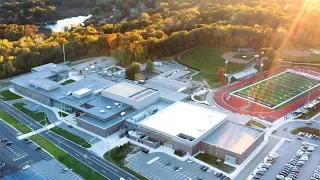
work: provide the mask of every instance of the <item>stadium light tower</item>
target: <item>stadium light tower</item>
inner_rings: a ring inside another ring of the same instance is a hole
[[[262,72],[263,62],[262,63],[263,59],[264,51],[261,52],[262,57],[260,59],[260,72]]]
[[[227,73],[226,69],[227,70],[228,59],[227,61],[226,59],[225,64],[225,73],[224,71],[225,75],[225,80],[226,82],[227,75],[226,71]]]

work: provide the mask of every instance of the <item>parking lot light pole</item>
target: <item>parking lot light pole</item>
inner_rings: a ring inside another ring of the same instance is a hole
[[[260,72],[262,72],[263,60],[264,51],[261,52],[262,57],[260,59]]]

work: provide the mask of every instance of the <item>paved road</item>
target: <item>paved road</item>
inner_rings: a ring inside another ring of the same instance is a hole
[[[83,163],[88,165],[91,168],[101,174],[105,177],[111,180],[119,180],[121,176],[127,180],[137,180],[137,178],[126,172],[109,162],[99,157],[82,147],[54,133],[50,132],[42,132],[41,135],[62,149]],[[18,120],[25,124],[34,130],[42,128],[42,126],[28,116],[20,112],[20,111],[4,102],[5,101],[0,100],[0,109],[5,110],[13,116]]]
[[[291,136],[292,134],[290,132],[291,130],[302,127],[308,127],[318,129],[320,129],[320,117],[318,117],[313,120],[311,125],[309,125],[305,123],[307,121],[292,121],[287,123],[283,125],[278,128],[276,133],[274,133],[274,136],[283,137]],[[287,131],[284,131],[284,128],[287,127]]]

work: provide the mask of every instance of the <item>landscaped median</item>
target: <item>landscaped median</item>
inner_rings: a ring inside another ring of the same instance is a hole
[[[254,120],[250,120],[247,124],[248,126],[257,127],[263,129],[267,128],[266,127],[266,126]]]
[[[200,153],[194,157],[208,164],[213,166],[214,167],[215,167],[220,170],[228,173],[232,173],[236,168],[232,166],[225,164],[223,160],[208,154],[204,153]]]
[[[290,133],[295,135],[299,133],[300,132],[302,132],[315,135],[320,136],[320,129],[311,128],[307,127],[301,127],[303,128],[298,128],[291,131],[292,132]]]
[[[22,112],[27,115],[31,118],[38,122],[42,125],[51,124],[51,123],[48,118],[44,112],[34,112],[29,110],[24,107],[26,105],[23,103],[16,103],[12,105]],[[51,129],[50,130],[59,135],[81,146],[86,148],[90,148],[91,146],[86,140],[70,132],[59,127],[55,127]]]
[[[143,180],[147,180],[148,179],[143,176],[141,176],[141,175],[125,166],[124,161],[128,154],[132,153],[132,151],[142,149],[134,145],[129,142],[125,144],[114,148],[108,152],[104,154],[104,159],[105,159],[111,162],[116,165],[120,168],[134,175],[139,179]]]
[[[49,141],[41,135],[37,134],[29,138],[36,143],[52,155],[59,161],[67,167],[71,169],[76,173],[81,176],[85,179],[90,180],[100,180],[107,179],[104,177],[100,174],[90,168],[87,168],[85,164],[84,164],[67,153],[54,144]],[[25,133],[33,131],[28,127],[26,125],[22,124],[9,114],[7,112],[0,110],[0,118],[2,119],[22,133]]]
[[[90,148],[91,146],[87,141],[80,137],[74,134],[69,132],[70,131],[65,130],[62,128],[55,126],[57,127],[55,127],[51,129],[50,130],[59,135],[66,138],[67,139],[85,148]]]

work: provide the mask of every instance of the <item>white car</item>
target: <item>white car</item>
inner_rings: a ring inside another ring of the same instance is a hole
[[[292,139],[288,138],[285,138],[285,141],[290,142],[292,142]]]
[[[23,170],[25,170],[31,167],[29,166],[31,165],[27,165],[23,167]]]
[[[302,134],[302,132],[300,132],[296,135],[301,136]]]
[[[190,159],[187,160],[188,163],[192,163],[193,161]]]

